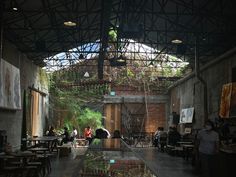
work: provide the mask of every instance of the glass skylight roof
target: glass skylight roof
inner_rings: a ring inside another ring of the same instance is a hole
[[[142,61],[144,66],[149,66],[151,62],[155,67],[166,67],[179,68],[188,65],[188,62],[185,62],[175,56],[166,54],[160,54],[160,51],[149,46],[135,41],[131,39],[121,39],[121,46],[118,50],[114,51],[114,46],[107,49],[108,56],[111,55],[113,56],[118,54],[119,55],[121,54],[125,56],[130,60],[138,60]],[[50,57],[43,59],[46,64],[44,68],[47,72],[51,72],[59,70],[63,68],[66,68],[84,61],[98,57],[100,48],[100,43],[101,42],[97,41],[93,43],[88,43],[77,47],[72,49],[69,49],[68,52],[63,52]]]

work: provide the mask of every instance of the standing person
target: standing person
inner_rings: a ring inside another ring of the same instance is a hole
[[[90,127],[91,126],[87,126],[84,131],[84,137],[89,143],[90,145],[92,141],[92,131]]]
[[[171,127],[170,126],[169,131],[167,135],[167,144],[172,146],[176,146],[177,142],[180,141],[181,137],[180,133],[178,132],[176,127]]]
[[[215,131],[214,130],[214,125],[212,121],[208,120],[207,120],[205,124],[205,128],[199,131],[198,135],[197,136],[197,143],[199,154],[199,160],[201,168],[201,172],[203,177],[216,177],[217,173],[217,169],[216,164],[217,160],[216,158],[219,151],[219,136],[217,132]]]

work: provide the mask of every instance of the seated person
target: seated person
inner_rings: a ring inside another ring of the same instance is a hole
[[[91,130],[90,126],[87,126],[84,130],[84,137],[89,143],[90,145],[92,141],[92,128]]]
[[[61,145],[63,145],[63,143],[68,143],[70,140],[69,131],[68,133],[68,128],[66,127],[64,127],[64,133],[62,134],[63,138],[61,142]]]
[[[53,126],[51,126],[47,134],[47,136],[56,136],[56,134],[55,130]]]
[[[106,138],[105,139],[109,137],[109,135],[107,131],[102,128],[100,128],[96,130],[95,133],[96,134],[94,138],[102,139]]]
[[[47,134],[47,136],[56,136],[56,132],[53,126],[51,126]],[[57,139],[53,141],[48,145],[51,146],[52,151],[54,148],[55,150],[58,144],[58,140]]]
[[[158,127],[158,129],[154,136],[155,136],[154,139],[154,146],[160,148],[162,149],[160,150],[164,150],[164,146],[166,145],[167,137],[167,133],[165,132],[163,127]]]
[[[73,142],[76,137],[78,134],[78,133],[75,127],[73,127],[73,130],[71,134],[71,141]]]
[[[122,138],[120,134],[120,131],[119,130],[115,130],[113,134],[113,137],[111,138]]]

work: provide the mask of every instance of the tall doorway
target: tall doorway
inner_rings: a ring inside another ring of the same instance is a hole
[[[31,136],[41,136],[44,134],[45,128],[45,120],[46,122],[45,115],[45,96],[38,92],[31,90],[30,93],[30,123],[27,124],[29,124],[28,129]]]

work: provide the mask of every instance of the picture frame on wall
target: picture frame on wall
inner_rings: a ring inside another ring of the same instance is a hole
[[[20,72],[19,68],[16,67],[6,61],[2,59],[0,61],[0,108],[3,109],[17,110],[21,109],[21,96],[20,77]]]
[[[219,116],[222,118],[235,118],[236,116],[236,83],[234,82],[232,83],[225,84],[222,86],[221,99],[220,108],[219,112]]]
[[[192,123],[193,119],[194,111],[194,107],[189,107],[191,108],[186,108],[181,110],[180,118],[180,122],[178,123]]]

